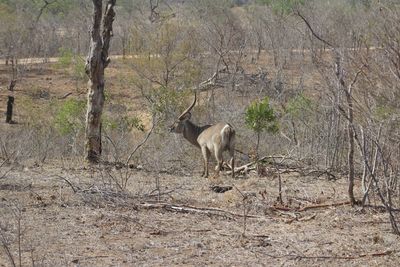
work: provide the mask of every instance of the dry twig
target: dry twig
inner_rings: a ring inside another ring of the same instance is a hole
[[[136,204],[136,208],[149,209],[163,209],[169,211],[188,213],[193,213],[204,214],[212,216],[229,217],[227,218],[234,219],[236,216],[241,218],[245,215],[235,213],[225,210],[216,208],[204,207],[198,207],[186,205],[173,204],[169,203],[148,203],[144,203]],[[253,215],[246,214],[246,218],[265,219],[264,217]]]
[[[274,206],[270,208],[273,210],[285,211],[290,212],[290,211],[297,212],[301,212],[312,209],[316,209],[320,208],[331,207],[347,205],[351,204],[350,201],[341,201],[343,202],[331,203],[325,203],[312,205],[306,206],[299,208],[294,208],[283,206]]]

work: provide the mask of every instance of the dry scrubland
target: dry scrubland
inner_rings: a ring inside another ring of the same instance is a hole
[[[200,178],[200,156],[195,149],[188,147],[185,140],[166,134],[163,127],[135,155],[132,168],[128,168],[106,164],[96,167],[86,166],[79,155],[82,148],[79,139],[75,147],[61,138],[54,138],[44,125],[52,124],[50,102],[62,103],[70,98],[85,100],[85,82],[72,80],[65,71],[50,64],[38,65],[27,65],[23,77],[16,88],[15,125],[0,124],[3,147],[8,151],[11,162],[3,162],[0,168],[0,195],[1,241],[0,266],[11,266],[10,255],[18,266],[20,254],[23,265],[52,266],[212,265],[261,266],[397,266],[400,258],[400,238],[392,234],[387,214],[375,195],[371,200],[373,207],[351,207],[347,202],[347,182],[345,175],[335,174],[334,178],[293,161],[282,164],[267,164],[262,177],[253,172],[233,179],[228,176],[206,179]],[[121,113],[140,117],[147,131],[150,123],[144,99],[130,84],[131,70],[122,60],[111,65],[106,74],[110,103],[106,105],[106,113],[113,115]],[[143,139],[144,133],[134,129],[128,132],[128,146],[122,137],[116,145],[123,155]],[[249,132],[238,128],[238,147],[247,151]],[[303,80],[309,89],[320,83],[311,71]],[[233,189],[224,193],[217,193],[210,189],[216,185],[234,185]],[[3,85],[7,83],[7,67],[1,66],[0,78]],[[283,206],[278,200],[279,174],[282,181]],[[356,179],[356,197],[361,198],[360,180]],[[110,161],[115,155],[106,143],[105,148]],[[124,191],[118,189],[125,177],[129,177]],[[238,155],[239,165],[249,160]],[[265,143],[273,150],[275,145],[266,139]],[[295,79],[298,68],[290,68]],[[1,103],[5,102],[4,90],[2,90]],[[237,103],[243,102],[243,97],[237,97]],[[64,99],[66,93],[73,93]],[[4,112],[4,104],[0,111]]]
[[[0,266],[169,266],[173,265],[256,266],[398,266],[400,261],[400,231],[397,225],[400,220],[400,86],[400,4],[393,0],[315,0],[218,0],[117,1],[110,55],[128,55],[127,59],[113,57],[105,72],[105,102],[101,123],[101,164],[90,166],[84,160],[86,93],[85,55],[88,50],[92,1],[76,0],[50,1],[0,0],[0,231]],[[231,123],[236,130],[237,166],[252,162],[259,156],[266,157],[257,168],[253,165],[233,179],[226,175],[201,180],[201,153],[180,136],[168,133],[168,127],[191,102],[194,88],[199,91],[197,104],[192,111],[192,121],[202,124],[224,121]],[[253,131],[257,123],[249,119],[248,107],[253,107],[254,114],[267,113],[272,122],[260,136]],[[4,124],[4,114],[11,80],[15,80],[13,124]],[[35,58],[36,62],[26,64],[21,58]],[[37,63],[39,57],[49,57],[49,62]],[[265,113],[255,108],[261,99]],[[19,59],[19,63],[13,66],[12,59]]]
[[[273,175],[261,178],[252,175],[235,179],[224,177],[219,180],[229,184],[234,184],[244,193],[249,195],[245,205],[249,208],[248,214],[255,217],[246,219],[244,236],[243,200],[241,195],[234,190],[221,194],[210,191],[210,181],[198,178],[197,175],[183,176],[139,171],[135,171],[127,189],[127,193],[112,193],[105,188],[99,170],[63,168],[46,165],[41,167],[30,167],[16,166],[1,183],[1,218],[7,229],[6,234],[12,242],[9,248],[17,261],[17,217],[11,211],[16,211],[21,223],[21,251],[24,265],[29,265],[34,261],[36,266],[84,266],[181,265],[292,266],[397,266],[399,258],[399,238],[391,233],[386,214],[383,210],[352,208],[348,205],[310,209],[301,212],[276,210],[277,178]],[[318,203],[337,203],[344,200],[346,180],[328,181],[325,176],[319,178],[292,173],[282,175],[285,200],[290,207],[309,206]],[[208,214],[196,212],[180,212],[162,208],[148,208],[142,203],[158,203],[155,178],[159,179],[161,189],[159,202],[223,210],[224,212],[210,210]],[[9,262],[3,250],[0,259],[0,266],[10,266]],[[59,176],[68,179],[75,187],[79,186],[81,190],[76,193]]]

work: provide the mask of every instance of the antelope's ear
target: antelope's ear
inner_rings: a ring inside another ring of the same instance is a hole
[[[191,117],[191,113],[189,112],[188,111],[185,115],[180,118],[180,121],[189,120]]]

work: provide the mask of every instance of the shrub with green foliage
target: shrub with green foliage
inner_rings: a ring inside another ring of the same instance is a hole
[[[270,106],[268,97],[266,97],[260,101],[254,101],[247,107],[245,115],[245,119],[246,125],[256,133],[260,133],[264,131],[271,133],[276,133],[279,129],[278,123],[275,114],[274,109]]]
[[[64,48],[60,48],[59,51],[59,56],[57,64],[58,69],[59,68],[68,68],[72,63],[73,57],[74,57],[73,53],[71,49]]]
[[[257,135],[256,152],[258,158],[258,151],[260,135],[265,131],[274,134],[278,132],[279,128],[278,121],[273,108],[270,105],[268,96],[263,99],[264,100],[256,101],[252,102],[247,108],[245,114],[245,122],[247,127],[254,131]]]
[[[118,130],[122,132],[128,132],[132,130],[132,129],[136,129],[142,132],[145,130],[144,125],[141,119],[137,117],[122,116],[117,118],[113,120],[107,116],[103,116],[102,121],[103,128],[104,126],[106,130]]]
[[[301,117],[303,115],[311,114],[313,109],[313,104],[312,100],[308,97],[301,93],[288,101],[287,107],[286,109],[286,113],[290,114],[292,117],[297,118]]]
[[[60,48],[59,51],[59,58],[57,63],[57,67],[61,69],[67,69],[70,75],[76,80],[86,80],[87,76],[85,72],[85,60],[79,55],[74,54],[72,50],[64,48]]]
[[[154,115],[161,116],[161,118],[168,118],[168,114],[174,114],[174,112],[178,110],[182,110],[186,107],[186,103],[185,99],[192,95],[191,91],[189,90],[180,91],[165,87],[160,87],[155,89],[152,89],[149,97],[153,103],[152,108],[152,112]]]
[[[68,135],[66,134],[76,133],[84,128],[85,122],[85,114],[86,102],[82,100],[70,99],[64,102],[61,106],[59,106],[55,114],[53,122],[54,126],[58,132],[62,135]]]
[[[85,67],[85,60],[80,56],[75,56],[73,62],[73,66],[72,75],[75,80],[78,80],[87,81],[88,78],[86,74]]]

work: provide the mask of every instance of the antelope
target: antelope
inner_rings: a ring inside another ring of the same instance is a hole
[[[235,135],[235,131],[229,123],[222,123],[222,122],[210,125],[199,126],[190,121],[191,115],[190,111],[194,106],[196,102],[196,93],[193,102],[178,118],[169,129],[172,132],[182,134],[184,138],[197,147],[201,149],[204,165],[202,176],[203,177],[207,178],[209,174],[208,169],[208,161],[211,153],[214,155],[217,162],[216,171],[216,175],[218,176],[223,164],[223,152],[228,150],[231,158],[230,163],[232,170],[232,177],[234,177],[234,157]]]

